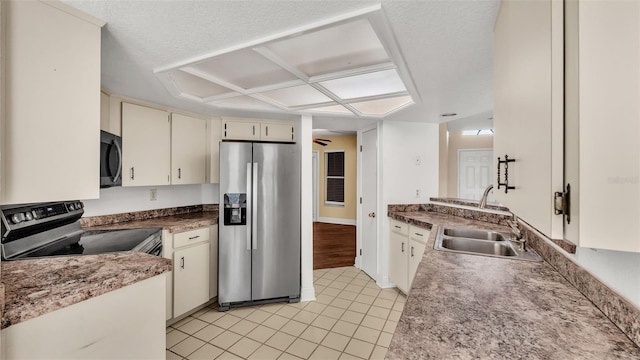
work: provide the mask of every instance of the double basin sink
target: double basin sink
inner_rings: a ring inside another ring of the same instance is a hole
[[[434,248],[438,250],[469,254],[532,261],[541,261],[541,258],[536,254],[523,246],[516,248],[513,242],[515,239],[511,234],[492,231],[481,230],[462,228],[454,228],[440,227],[437,234]]]

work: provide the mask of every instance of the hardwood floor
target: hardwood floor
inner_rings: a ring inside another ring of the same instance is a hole
[[[314,222],[313,253],[313,257],[314,269],[321,269],[341,267],[354,265],[356,253],[356,226],[352,225],[344,225]]]

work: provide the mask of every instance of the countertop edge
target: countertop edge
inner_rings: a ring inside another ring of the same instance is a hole
[[[2,319],[0,328],[4,329],[10,326],[80,302],[171,271],[171,260],[138,252],[126,252],[95,255],[54,257],[9,261],[2,261],[2,280],[5,291]]]

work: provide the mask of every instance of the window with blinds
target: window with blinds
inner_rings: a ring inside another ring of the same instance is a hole
[[[344,205],[344,176],[345,172],[344,159],[344,151],[325,151],[325,204],[332,205]]]

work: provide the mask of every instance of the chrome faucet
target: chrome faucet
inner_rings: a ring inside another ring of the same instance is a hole
[[[518,226],[517,217],[514,213],[513,218],[513,220],[508,220],[507,223],[511,230],[515,238],[510,240],[511,242],[515,243],[520,247],[522,251],[527,251],[526,246],[526,239],[523,238],[522,233]]]
[[[488,196],[490,191],[493,189],[493,185],[491,184],[485,189],[479,205],[479,208],[482,209],[486,207],[487,201]]]

